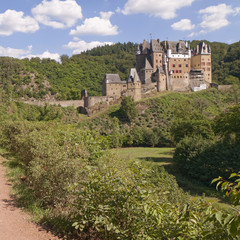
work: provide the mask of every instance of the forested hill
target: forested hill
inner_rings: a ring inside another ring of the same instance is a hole
[[[135,54],[137,44],[129,42],[127,43],[120,43],[110,46],[97,47],[93,49],[71,57],[64,55],[61,56],[61,63],[48,59],[32,58],[31,60],[27,59],[20,60],[7,57],[0,57],[0,85],[11,98],[20,97],[33,97],[37,99],[53,97],[61,100],[72,99],[80,99],[80,94],[82,89],[87,89],[89,95],[101,95],[102,83],[105,73],[118,73],[123,80],[127,78],[130,69],[136,65]],[[240,42],[229,45],[224,43],[212,42],[210,44],[212,49],[213,81],[217,83],[227,84],[232,83],[239,83],[240,71]],[[190,46],[194,47],[200,41],[193,41]]]

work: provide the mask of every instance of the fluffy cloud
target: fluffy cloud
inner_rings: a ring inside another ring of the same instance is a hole
[[[61,59],[59,54],[57,53],[51,53],[48,51],[46,51],[41,54],[30,54],[21,56],[21,59],[25,58],[29,58],[29,59],[33,58],[38,57],[41,59],[49,58],[54,60],[58,62],[60,62],[60,58]]]
[[[32,51],[32,46],[28,46],[27,49],[17,49],[11,48],[9,47],[5,48],[1,46],[0,47],[0,56],[5,56],[22,59],[25,58],[30,58],[28,59],[35,57],[39,57],[40,59],[47,58],[53,59],[59,62],[60,62],[60,55],[56,53],[50,53],[49,51],[45,51],[45,52],[41,54],[37,54],[35,55],[31,53]]]
[[[125,15],[141,13],[151,15],[165,19],[170,19],[176,17],[176,11],[184,7],[189,6],[196,0],[170,0],[172,1],[166,0],[128,0],[123,9],[124,10],[117,10],[120,11]]]
[[[199,12],[202,16],[202,21],[200,24],[200,26],[202,29],[201,33],[211,32],[212,31],[217,30],[230,24],[230,23],[227,19],[228,16],[235,15],[239,14],[240,10],[240,8],[237,8],[233,9],[232,6],[224,4],[220,4],[216,6],[211,6],[201,10]]]
[[[71,49],[73,50],[73,54],[78,54],[84,51],[89,50],[98,46],[111,45],[115,44],[112,42],[103,42],[95,41],[89,42],[89,43],[82,40],[80,40],[74,39],[77,41],[72,41],[70,42],[66,45],[63,46],[66,48]]]
[[[180,21],[173,24],[171,26],[174,30],[178,30],[182,31],[191,30],[195,28],[195,25],[191,23],[191,20],[187,19],[184,19],[180,20]]]
[[[85,19],[84,23],[76,28],[75,30],[71,30],[70,33],[72,35],[99,35],[103,36],[116,35],[118,34],[118,28],[115,24],[114,27],[110,21],[110,18],[113,14],[113,12],[100,12],[100,17],[89,18]]]
[[[76,23],[78,19],[82,19],[82,11],[81,6],[78,5],[75,0],[67,0],[63,1],[57,0],[50,0],[52,1],[43,0],[41,4],[37,5],[36,7],[32,9],[32,13],[37,21],[45,25],[55,28],[60,29],[64,28],[71,27]]]
[[[0,35],[9,36],[13,34],[15,32],[31,33],[37,31],[39,28],[39,26],[36,20],[28,16],[24,16],[24,13],[20,11],[21,12],[18,12],[14,10],[8,10],[1,14],[0,15]]]
[[[15,58],[20,58],[24,55],[31,53],[32,47],[33,46],[28,46],[28,49],[17,49],[11,48],[9,47],[5,48],[1,46],[0,47],[0,55],[3,56],[7,56]]]

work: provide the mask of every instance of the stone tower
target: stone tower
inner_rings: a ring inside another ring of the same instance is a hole
[[[202,70],[204,76],[204,80],[208,82],[208,83],[212,83],[212,75],[211,56],[211,50],[210,46],[206,46],[208,45],[203,42],[201,42],[197,45],[196,49],[193,50],[192,55],[191,62],[191,66],[193,69]]]

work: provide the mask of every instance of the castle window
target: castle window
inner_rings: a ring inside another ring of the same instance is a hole
[[[211,66],[211,62],[209,62],[208,61],[207,66]]]
[[[205,71],[205,68],[202,69]]]
[[[179,76],[176,77],[179,78]]]
[[[202,62],[202,65],[205,66],[205,62]]]
[[[160,64],[162,62],[160,59]]]
[[[178,73],[178,70],[176,70],[176,73]]]
[[[186,67],[188,67],[188,64],[186,64]]]
[[[175,67],[175,64],[173,64],[172,67]]]
[[[179,73],[183,72],[181,71],[183,70],[179,70]]]
[[[182,76],[179,77],[182,78]]]
[[[181,63],[180,65],[179,63],[179,67],[182,67]]]
[[[207,71],[210,71],[210,68],[207,68]]]
[[[186,61],[186,59],[183,60]]]
[[[172,70],[172,73],[176,72],[174,71],[176,70]]]
[[[158,60],[156,60],[156,63],[158,63]]]

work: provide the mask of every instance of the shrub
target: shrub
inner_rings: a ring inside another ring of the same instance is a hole
[[[215,140],[205,139],[201,136],[194,136],[192,137],[186,137],[179,142],[176,147],[174,155],[174,159],[180,171],[185,175],[191,178],[197,179],[207,184],[209,184],[213,176],[225,176],[232,172],[237,171],[240,167],[239,158],[240,160],[240,147],[239,143],[233,145],[221,142],[216,142]]]

